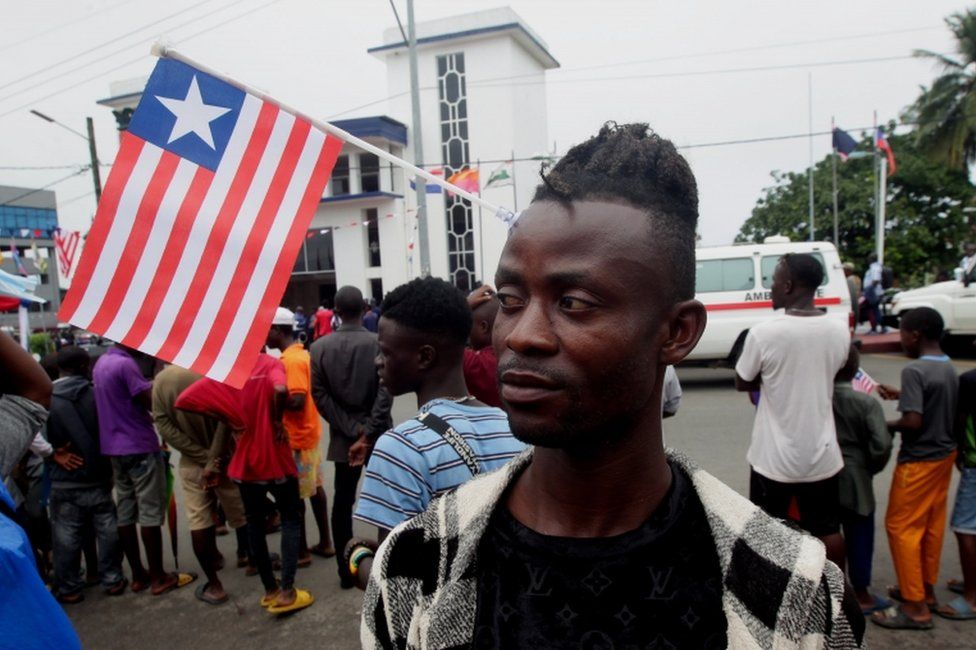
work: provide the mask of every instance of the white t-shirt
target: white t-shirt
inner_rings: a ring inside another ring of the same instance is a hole
[[[680,405],[683,393],[677,374],[673,366],[668,365],[665,372],[662,401],[662,411],[667,413],[676,414]]]
[[[843,468],[843,461],[836,435],[832,406],[833,385],[836,373],[846,362],[850,344],[850,334],[844,323],[824,316],[792,316],[784,313],[749,330],[736,368],[737,375],[748,382],[761,376],[762,388],[747,459],[756,472],[773,480],[786,483],[813,482],[831,477]]]

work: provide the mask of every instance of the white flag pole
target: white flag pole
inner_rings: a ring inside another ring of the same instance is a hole
[[[424,170],[329,123],[312,117],[271,97],[264,92],[229,77],[193,60],[172,48],[158,42],[152,46],[152,54],[161,58],[169,58],[193,67],[260,99],[276,105],[283,110],[309,122],[316,127],[344,141],[376,155],[380,158],[448,191],[484,208],[508,223],[514,219],[513,213],[508,209],[495,205]]]

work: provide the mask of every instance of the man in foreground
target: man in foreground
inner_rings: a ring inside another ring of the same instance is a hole
[[[310,351],[312,366],[312,391],[318,411],[329,424],[331,435],[326,459],[335,463],[334,495],[331,519],[334,548],[340,551],[337,560],[340,587],[351,589],[355,583],[340,552],[352,537],[352,512],[362,468],[375,439],[392,424],[390,413],[392,398],[380,384],[375,363],[379,350],[376,334],[368,331],[360,324],[365,304],[360,289],[344,285],[336,294],[335,305],[342,324],[336,332],[314,343]]]
[[[761,390],[762,394],[757,410],[747,459],[751,468],[750,499],[773,517],[786,519],[794,499],[799,509],[801,527],[825,543],[829,559],[839,566],[844,566],[844,542],[840,532],[839,475],[844,465],[833,418],[832,401],[835,376],[848,359],[850,338],[846,323],[830,317],[815,307],[814,296],[825,275],[821,263],[810,254],[786,254],[774,270],[771,290],[773,309],[784,311],[750,329],[736,365],[736,388],[741,391]]]
[[[640,124],[604,126],[599,135],[570,150],[545,178],[505,245],[495,280],[501,305],[494,331],[501,394],[515,436],[535,447],[496,472],[475,479],[434,501],[424,513],[397,527],[378,551],[363,608],[363,647],[644,647],[649,645],[687,647],[857,647],[864,623],[853,599],[844,602],[844,578],[817,541],[784,526],[678,454],[665,454],[661,440],[661,393],[665,365],[678,363],[696,344],[705,326],[705,308],[693,299],[697,192],[691,171],[672,145]]]

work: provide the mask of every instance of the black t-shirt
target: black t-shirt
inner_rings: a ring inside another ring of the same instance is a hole
[[[474,648],[579,648],[583,649],[676,648],[725,648],[727,623],[722,608],[721,570],[704,510],[687,474],[671,463],[674,478],[671,489],[656,511],[640,528],[615,537],[588,539],[543,536],[519,523],[503,505],[496,509],[478,550],[478,598]]]

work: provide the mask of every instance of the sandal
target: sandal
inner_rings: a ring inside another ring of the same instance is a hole
[[[158,596],[187,585],[195,581],[198,576],[194,573],[170,573],[170,577],[175,578],[170,582],[168,582],[160,588],[154,588],[151,592],[153,596]]]
[[[84,594],[79,592],[68,594],[57,594],[56,599],[60,604],[70,605],[77,604],[81,602],[85,599]]]
[[[317,545],[309,548],[311,553],[319,556],[325,558],[331,558],[335,556],[336,552],[334,548],[325,548],[321,545]]]
[[[297,563],[297,568],[306,568],[312,565],[312,558],[310,554],[309,556],[303,557],[298,558]]]
[[[901,592],[899,587],[888,587],[888,595],[895,600],[899,602],[906,602]],[[926,600],[925,603],[930,612],[934,612],[939,606],[937,600]]]
[[[944,618],[952,620],[971,620],[976,619],[976,611],[964,597],[959,596],[944,606],[937,609],[935,613]]]
[[[280,593],[280,587],[272,594],[266,594],[262,597],[260,601],[261,607],[266,609],[272,606],[275,602],[277,598]]]
[[[870,616],[870,620],[874,623],[880,626],[888,629],[907,630],[928,630],[934,628],[933,620],[921,621],[912,618],[907,615],[900,609],[895,609],[893,614],[888,610],[881,612],[875,612]]]
[[[288,605],[280,606],[276,604],[268,608],[268,612],[276,615],[290,613],[306,608],[313,604],[315,599],[308,591],[301,589],[296,589],[296,596],[295,601]]]
[[[222,597],[214,597],[206,592],[211,583],[207,582],[198,586],[195,591],[195,597],[201,601],[211,605],[218,605],[227,602],[229,598],[225,593]]]
[[[861,606],[862,613],[866,616],[870,614],[888,609],[894,605],[892,601],[874,594],[870,594],[873,599],[873,604],[869,606]]]
[[[950,579],[947,583],[946,587],[950,591],[957,594],[963,594],[965,589],[965,584],[963,580]]]

